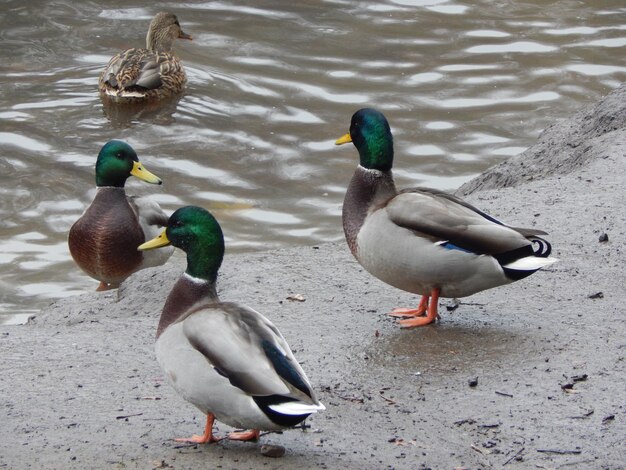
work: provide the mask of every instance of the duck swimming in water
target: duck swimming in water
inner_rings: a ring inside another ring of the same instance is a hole
[[[150,24],[146,40],[146,48],[131,48],[119,53],[111,59],[99,77],[99,93],[105,98],[118,102],[124,102],[129,103],[150,100],[157,100],[179,94],[183,89],[186,82],[186,76],[181,60],[171,51],[174,39],[185,39],[192,40],[191,36],[183,32],[176,15],[166,12],[160,12],[153,19]]]

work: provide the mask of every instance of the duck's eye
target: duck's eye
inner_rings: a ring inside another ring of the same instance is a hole
[[[121,159],[119,160],[123,159],[123,154],[122,152],[118,152],[115,156],[117,157],[115,158]]]

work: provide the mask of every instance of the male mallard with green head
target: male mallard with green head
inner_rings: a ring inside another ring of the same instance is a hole
[[[213,423],[215,419],[234,427],[249,430],[229,434],[229,440],[257,440],[261,430],[280,430],[297,424],[313,413],[325,409],[316,397],[304,372],[278,329],[261,314],[243,304],[220,301],[216,291],[216,279],[224,256],[224,239],[220,225],[208,211],[194,206],[186,206],[175,211],[169,219],[167,227],[158,237],[139,246],[138,250],[147,250],[172,244],[187,253],[187,268],[173,287],[162,311],[157,331],[155,349],[158,362],[175,390],[184,398],[208,416],[204,435],[176,440],[184,442],[205,443],[220,440],[213,435]]]
[[[138,160],[137,154],[131,146],[122,141],[112,140],[103,146],[99,153],[96,164],[96,181],[97,191],[93,201],[78,220],[72,226],[69,233],[68,242],[71,255],[80,268],[90,276],[100,281],[99,290],[115,288],[132,273],[141,269],[165,263],[174,250],[172,249],[159,253],[143,254],[136,251],[136,246],[153,237],[167,224],[168,217],[155,202],[145,197],[127,197],[124,187],[126,180],[131,175],[152,184],[162,184],[161,179],[148,171]]]
[[[102,96],[118,102],[133,102],[160,99],[175,95],[182,91],[186,81],[186,76],[181,62],[172,51],[172,44],[175,39],[193,39],[190,35],[183,32],[176,15],[166,12],[160,12],[151,21],[146,40],[146,49],[132,48],[124,51],[114,56],[99,77],[99,91]]]
[[[376,110],[364,107],[352,116],[349,133],[336,140],[337,145],[353,142],[359,153],[360,162],[349,185],[343,204],[343,226],[347,242],[352,253],[361,265],[374,276],[393,286],[422,296],[417,309],[398,308],[391,312],[391,316],[408,317],[400,321],[401,326],[407,328],[426,325],[438,318],[437,306],[439,297],[462,297],[524,278],[558,260],[549,256],[551,249],[550,244],[538,236],[547,234],[541,230],[510,227],[454,196],[437,190],[426,188],[396,189],[392,175],[393,155],[393,140],[389,125],[384,115]]]

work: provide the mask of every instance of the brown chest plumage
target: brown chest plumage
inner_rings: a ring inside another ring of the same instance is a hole
[[[198,309],[196,307],[219,302],[214,283],[198,281],[184,273],[177,281],[171,291],[167,299],[162,312],[157,330],[157,339],[166,328],[170,325],[185,318]]]
[[[358,259],[357,252],[358,252],[357,237],[370,211],[385,205],[389,199],[397,194],[391,172],[384,173],[365,169],[359,166],[356,170],[348,187],[344,200],[342,214],[343,227],[347,243],[353,255]]]
[[[68,244],[72,257],[82,270],[92,277],[106,283],[116,284],[120,282],[137,269],[143,260],[143,254],[137,250],[137,246],[144,242],[144,233],[137,220],[134,212],[127,200],[123,188],[107,188],[98,188],[98,192],[92,203],[79,220],[70,229]]]

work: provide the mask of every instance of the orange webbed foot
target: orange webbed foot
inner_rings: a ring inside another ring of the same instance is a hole
[[[192,435],[190,438],[177,438],[173,439],[177,442],[190,443],[198,444],[213,443],[218,442],[223,439],[219,437],[211,435],[209,436]]]
[[[425,309],[415,308],[399,308],[394,309],[386,315],[399,318],[414,317],[420,317],[425,315],[426,311]]]
[[[256,429],[246,431],[238,432],[233,432],[229,433],[228,438],[229,440],[248,441],[255,441],[259,439],[260,435],[260,430]]]
[[[434,322],[437,318],[431,318],[428,316],[423,316],[419,317],[411,318],[400,320],[399,323],[401,328],[411,328],[423,326],[427,325]]]
[[[181,442],[199,444],[212,443],[220,441],[222,438],[213,435],[212,429],[215,418],[213,414],[208,414],[204,433],[202,436],[194,435],[189,438],[179,438],[173,439],[177,442]]]
[[[398,322],[401,328],[411,328],[424,326],[432,323],[439,319],[439,315],[437,310],[440,291],[438,288],[432,290],[430,296],[422,296],[419,306],[415,311],[422,313],[419,315],[411,315],[412,318],[403,319]],[[404,310],[411,310],[409,309],[401,309]]]
[[[425,315],[427,311],[428,305],[429,296],[422,296],[418,305],[417,308],[395,308],[392,312],[388,313],[389,316],[402,318],[411,317],[421,317]]]
[[[101,281],[99,285],[96,289],[96,291],[104,291],[114,289],[120,286],[118,285],[120,284],[108,284],[102,281]]]

